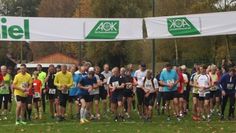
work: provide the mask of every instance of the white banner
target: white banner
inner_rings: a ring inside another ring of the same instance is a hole
[[[146,27],[147,29],[148,39],[157,39],[174,38],[195,37],[202,36],[206,36],[225,35],[236,34],[236,12],[219,12],[219,13],[197,14],[191,15],[171,16],[161,17],[145,18]]]
[[[29,18],[25,17],[5,17],[1,16],[0,19],[1,28],[0,33],[0,41],[68,41],[72,42],[81,41],[103,41],[126,40],[134,40],[143,39],[142,19],[91,19],[69,18],[44,18],[40,17],[36,18],[30,17]]]

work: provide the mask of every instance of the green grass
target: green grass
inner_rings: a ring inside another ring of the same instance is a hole
[[[67,118],[67,120],[59,123],[50,118],[49,112],[45,114],[43,120],[32,120],[32,122],[28,122],[28,125],[24,126],[15,126],[15,115],[13,110],[8,120],[4,120],[0,121],[0,133],[59,133],[78,133],[76,132],[85,133],[107,133],[105,132],[114,133],[236,133],[236,121],[219,121],[218,117],[214,116],[213,120],[210,122],[195,122],[191,120],[191,116],[189,115],[179,122],[174,118],[169,122],[166,121],[166,116],[162,115],[157,117],[155,110],[154,113],[153,123],[145,123],[137,117],[137,113],[133,112],[133,119],[128,120],[125,122],[113,122],[112,117],[105,119],[105,118],[98,121],[93,121],[89,123],[84,125],[80,125],[78,120],[74,120]]]

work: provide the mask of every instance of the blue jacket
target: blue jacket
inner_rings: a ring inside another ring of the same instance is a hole
[[[230,77],[231,76],[227,73],[228,74],[224,74],[221,79],[220,82],[220,86],[221,90],[223,90],[227,93],[235,93],[236,80],[236,76]]]

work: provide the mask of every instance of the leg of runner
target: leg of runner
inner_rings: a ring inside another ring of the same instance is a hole
[[[127,114],[128,112],[127,118],[130,118],[131,113],[132,103],[133,98],[132,97],[128,97],[128,101],[127,99],[128,103]]]
[[[228,95],[224,95],[226,96],[223,96],[222,100],[221,109],[221,120],[224,120],[224,116],[225,108],[227,104],[228,99]]]
[[[208,121],[210,121],[210,108],[209,103],[210,105],[210,100],[209,99],[205,99],[204,102],[204,112],[207,116]]]
[[[230,120],[234,119],[234,115],[235,105],[235,93],[231,93],[229,96],[230,100],[229,112],[228,119]]]

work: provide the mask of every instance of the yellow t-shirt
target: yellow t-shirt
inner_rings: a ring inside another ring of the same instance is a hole
[[[69,89],[73,84],[73,78],[71,73],[70,72],[66,72],[64,75],[62,72],[58,72],[55,77],[54,81],[54,85],[58,87],[58,90],[61,90],[61,86],[64,85],[66,85]]]
[[[28,88],[31,83],[32,85],[32,80],[31,75],[27,73],[23,75],[24,74],[20,73],[16,75],[13,82],[14,85],[21,88]],[[23,91],[15,89],[14,92],[15,97],[17,95],[22,97],[26,97],[28,95],[25,95]]]

